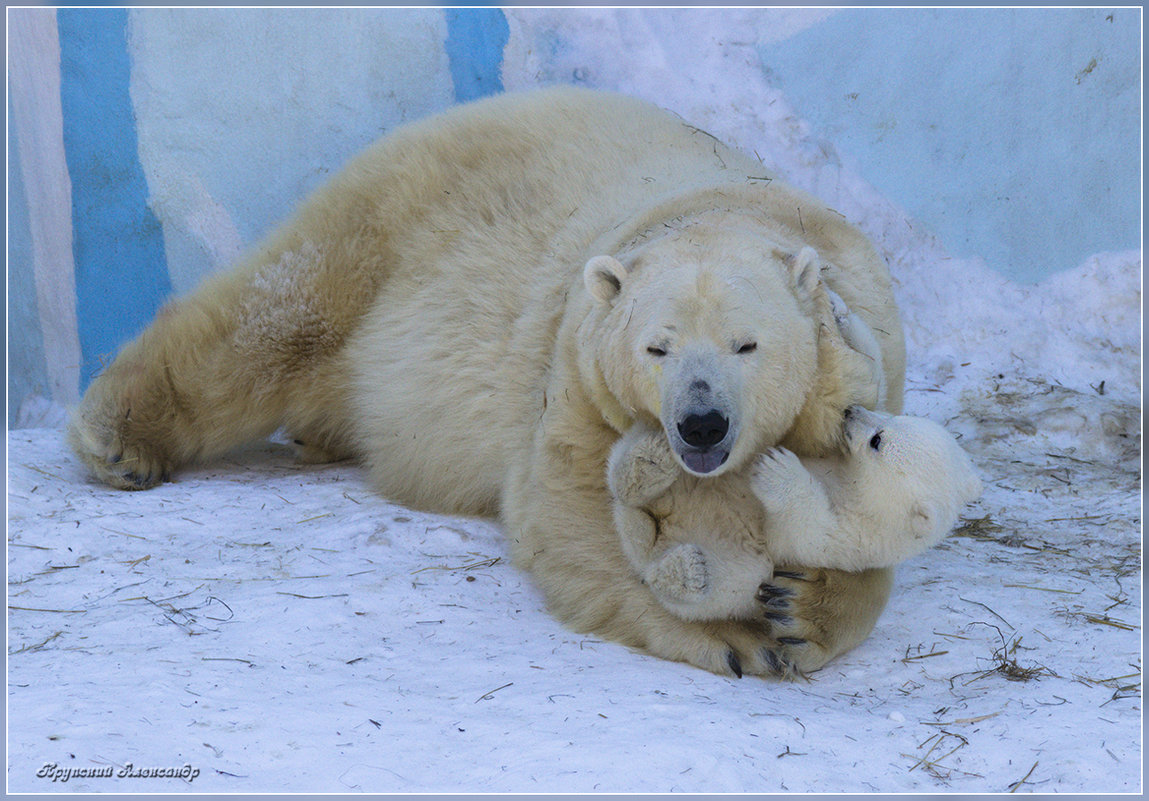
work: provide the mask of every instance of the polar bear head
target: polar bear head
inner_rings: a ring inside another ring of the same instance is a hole
[[[980,495],[982,486],[968,456],[944,428],[928,419],[903,415],[895,416],[872,412],[858,406],[847,407],[843,429],[847,457],[845,481],[870,515],[895,528],[906,515],[908,527],[918,538],[937,541],[953,527],[961,509]]]
[[[814,383],[817,366],[817,326],[814,319],[812,293],[819,279],[818,256],[810,247],[791,252],[764,243],[760,235],[695,225],[620,256],[596,256],[585,265],[584,283],[595,304],[580,330],[580,357],[594,361],[582,369],[605,387],[604,417],[620,431],[637,417],[660,423],[677,460],[688,473],[711,477],[742,463],[765,444],[775,444],[792,425]]]

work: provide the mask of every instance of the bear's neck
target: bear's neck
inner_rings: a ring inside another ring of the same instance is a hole
[[[728,182],[720,182],[683,191],[679,188],[655,198],[646,208],[615,226],[597,239],[588,250],[589,256],[601,254],[617,254],[640,246],[652,237],[664,235],[668,231],[687,226],[707,217],[721,219],[724,225],[739,224],[753,227],[758,233],[784,247],[796,250],[805,241],[798,226],[790,225],[786,215],[765,215],[761,209],[773,207],[789,190],[779,185],[746,183],[744,178],[738,183],[731,177]]]

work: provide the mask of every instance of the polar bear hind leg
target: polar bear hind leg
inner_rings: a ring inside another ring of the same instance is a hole
[[[349,456],[344,372],[339,355],[353,315],[329,313],[320,289],[332,271],[316,247],[306,245],[258,258],[209,281],[189,297],[168,303],[154,322],[94,380],[70,420],[68,442],[98,478],[120,489],[144,489],[158,484],[183,465],[220,454],[286,426],[291,436],[305,443],[307,454],[325,460]]]

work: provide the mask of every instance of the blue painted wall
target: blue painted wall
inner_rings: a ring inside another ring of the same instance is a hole
[[[509,38],[509,27],[503,11],[496,8],[446,9],[448,36],[445,44],[457,102],[466,102],[503,91],[501,72],[504,50]]]
[[[991,267],[1024,282],[1036,281],[1052,272],[1072,268],[1092,253],[1140,246],[1140,61],[1140,12],[1135,9],[1032,9],[910,10],[850,9],[783,41],[759,49],[764,66],[802,117],[873,185],[935,231],[949,251],[958,257],[983,256]]]
[[[64,149],[72,185],[75,274],[77,294],[77,317],[82,355],[81,382],[83,387],[116,352],[120,345],[146,327],[170,292],[162,230],[147,202],[148,190],[139,158],[134,114],[129,94],[130,64],[126,41],[127,11],[122,9],[79,10],[63,9],[56,14],[60,40],[61,91],[64,125]]]
[[[297,204],[368,144],[402,124],[447,108],[455,99],[443,44],[448,32],[441,9],[251,8],[139,9],[129,12],[128,44],[132,59],[131,95],[137,118],[141,161],[147,178],[150,204],[162,223],[170,277],[176,294],[188,293],[206,275],[221,269],[291,214]]]

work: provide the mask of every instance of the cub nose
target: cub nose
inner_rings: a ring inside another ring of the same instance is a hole
[[[729,428],[729,420],[718,411],[713,409],[703,414],[691,414],[678,423],[678,431],[684,441],[689,445],[696,448],[706,448],[715,445],[723,440]]]

